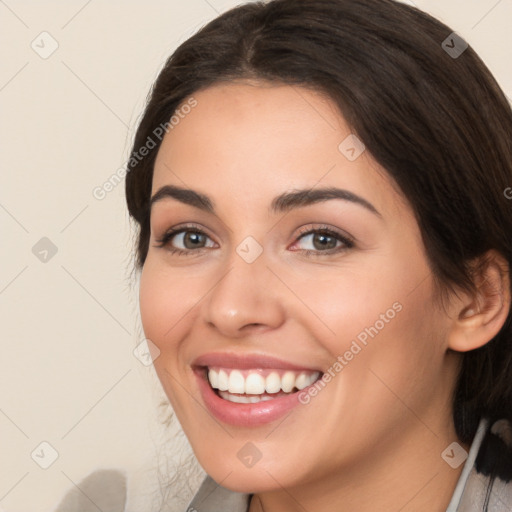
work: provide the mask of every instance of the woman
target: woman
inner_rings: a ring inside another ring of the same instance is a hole
[[[512,326],[511,317],[512,205],[506,192],[512,184],[512,113],[505,96],[475,52],[446,26],[417,9],[391,0],[276,0],[243,5],[221,15],[180,46],[168,60],[155,83],[136,134],[126,182],[127,208],[138,226],[137,259],[140,274],[140,309],[145,335],[158,352],[154,365],[163,387],[198,460],[208,476],[187,510],[248,512],[335,511],[503,511],[512,509]]]

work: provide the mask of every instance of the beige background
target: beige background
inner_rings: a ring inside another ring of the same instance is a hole
[[[0,366],[0,509],[8,512],[53,511],[63,495],[89,473],[99,468],[120,468],[129,478],[129,510],[148,510],[154,490],[158,501],[157,452],[173,454],[183,442],[166,442],[156,413],[161,391],[151,366],[144,366],[132,352],[143,339],[137,317],[136,286],[131,277],[130,228],[124,202],[124,182],[99,201],[91,191],[106,181],[126,161],[134,128],[150,86],[168,54],[197,27],[240,2],[216,0],[118,1],[101,0],[52,2],[0,0],[0,43],[2,62],[0,72],[1,140],[0,227],[2,252],[0,270],[1,359]],[[507,94],[512,98],[512,0],[417,0],[413,3],[448,23],[477,50]],[[183,492],[171,509],[180,510],[191,496]],[[51,462],[52,448],[59,456],[46,470],[38,464]],[[49,252],[43,237],[49,238],[58,252]],[[49,57],[52,44],[59,47]]]

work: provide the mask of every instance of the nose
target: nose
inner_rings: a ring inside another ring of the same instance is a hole
[[[239,338],[251,333],[278,328],[285,320],[285,307],[283,297],[279,295],[282,291],[277,279],[267,266],[263,255],[250,264],[244,261],[238,254],[234,254],[225,270],[202,303],[202,315],[205,322],[224,337]]]

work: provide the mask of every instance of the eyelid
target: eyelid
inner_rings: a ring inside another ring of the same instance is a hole
[[[351,243],[355,243],[355,238],[345,232],[338,229],[325,224],[318,224],[312,223],[308,225],[299,228],[299,232],[297,236],[297,239],[308,234],[321,232],[325,232],[341,238]]]

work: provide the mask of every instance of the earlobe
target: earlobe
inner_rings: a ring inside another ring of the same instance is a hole
[[[465,300],[458,303],[458,310],[453,319],[448,334],[447,345],[450,349],[461,352],[465,352],[482,347],[496,336],[503,326],[510,311],[511,303],[509,268],[507,261],[497,251],[491,250],[479,259],[474,279],[477,287],[477,292],[475,296],[465,295]]]

